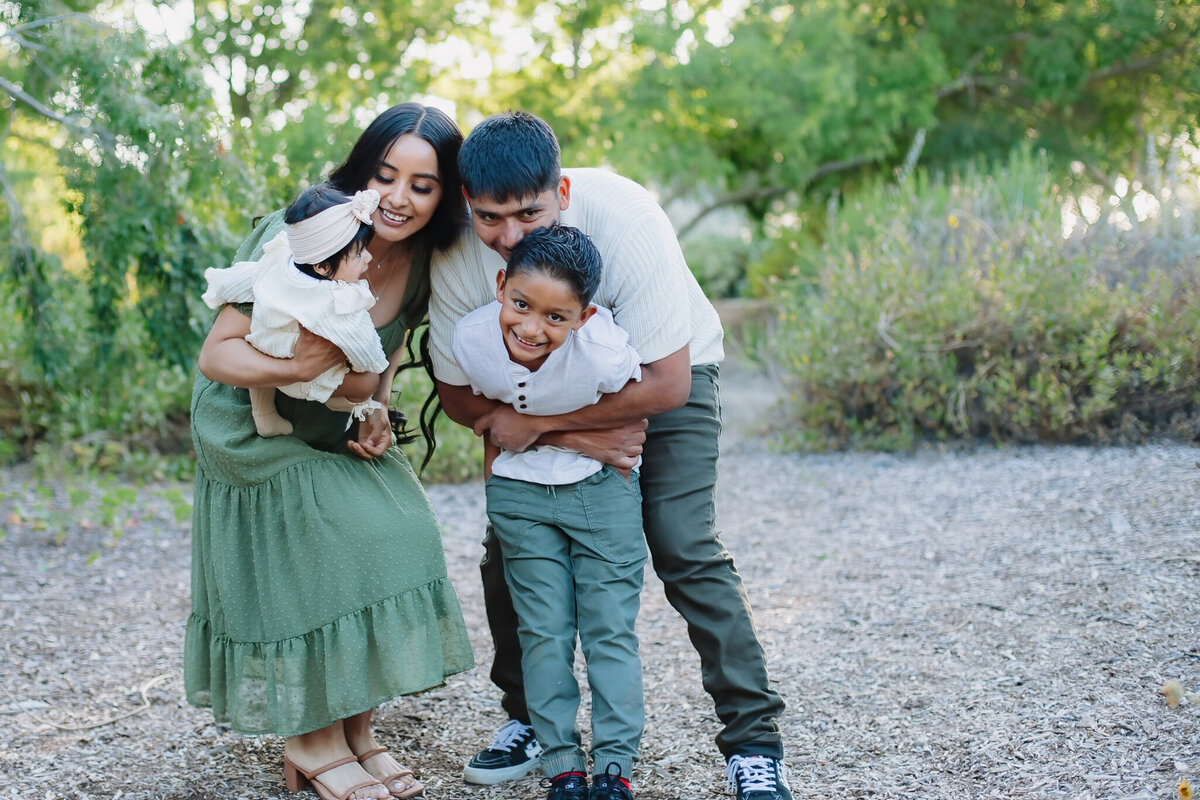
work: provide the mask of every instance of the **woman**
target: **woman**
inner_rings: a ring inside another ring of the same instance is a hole
[[[372,397],[383,405],[361,424],[356,435],[346,434],[349,415],[279,394],[278,409],[295,427],[292,435],[265,439],[256,434],[247,390],[307,381],[345,359],[340,349],[304,331],[293,359],[273,359],[244,341],[251,324],[245,308],[226,306],[220,311],[202,349],[192,403],[192,429],[197,458],[193,537],[192,604],[185,644],[186,693],[191,704],[212,707],[217,720],[243,732],[285,735],[284,764],[289,790],[309,784],[324,798],[362,800],[420,796],[423,787],[374,740],[370,725],[373,709],[393,696],[425,690],[473,664],[458,601],[448,579],[437,525],[430,505],[405,457],[394,447],[387,412],[394,367],[382,374],[350,373],[335,394],[357,403]],[[425,316],[429,293],[428,269],[432,248],[449,246],[460,229],[464,210],[456,162],[462,138],[454,122],[441,112],[414,102],[387,109],[367,128],[329,182],[348,195],[365,188],[379,191],[367,281],[377,301],[369,311],[386,353],[392,353]],[[249,261],[283,228],[282,211],[265,218],[235,258]]]

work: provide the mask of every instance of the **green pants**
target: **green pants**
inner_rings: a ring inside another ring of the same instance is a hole
[[[664,584],[667,599],[685,620],[691,641],[700,656],[702,685],[714,700],[716,712],[723,725],[715,740],[723,756],[757,754],[783,758],[782,740],[775,720],[784,709],[782,698],[770,687],[765,660],[741,578],[715,527],[715,491],[720,425],[717,365],[701,365],[692,368],[692,390],[686,406],[650,419],[640,476],[644,528],[655,571]],[[481,566],[488,620],[496,650],[490,677],[503,692],[502,706],[511,717],[529,723],[521,670],[521,648],[503,571],[500,548],[489,530]]]
[[[573,670],[576,633],[584,655],[592,698],[592,772],[603,773],[614,763],[625,777],[631,776],[644,725],[641,665],[635,631],[646,554],[637,474],[628,480],[609,466],[574,484],[548,486],[493,476],[486,484],[487,512],[503,552],[505,574],[518,622],[528,715],[543,750],[540,769],[549,778],[570,771],[588,772],[577,723],[580,694]]]

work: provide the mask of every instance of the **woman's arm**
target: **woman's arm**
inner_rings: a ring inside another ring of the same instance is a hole
[[[302,328],[293,359],[280,359],[269,356],[257,350],[244,339],[250,331],[250,318],[228,304],[219,313],[202,347],[198,360],[198,369],[209,379],[232,386],[244,388],[275,388],[293,383],[311,381],[323,372],[344,362],[346,357],[338,347]],[[362,396],[368,396],[376,390],[373,384]]]
[[[368,460],[378,457],[388,450],[392,443],[392,433],[391,424],[388,414],[394,379],[406,352],[405,348],[402,344],[392,354],[386,370],[378,376],[378,385],[372,398],[381,404],[381,408],[369,413],[357,427],[357,439],[348,440],[348,449],[358,457]]]

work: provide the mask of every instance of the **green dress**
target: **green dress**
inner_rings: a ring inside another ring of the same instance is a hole
[[[191,422],[197,460],[193,518],[192,607],[185,638],[185,690],[191,704],[212,708],[216,720],[244,733],[303,734],[375,707],[392,698],[443,684],[445,677],[472,668],[473,660],[457,598],[448,578],[438,525],[428,500],[404,454],[395,446],[373,461],[360,460],[346,449],[348,415],[277,393],[277,408],[296,428],[292,435],[264,439],[256,433],[247,391],[199,377],[194,386]],[[400,315],[378,331],[386,353],[402,345],[408,327],[424,318],[428,296],[428,250],[417,254]],[[237,260],[250,258],[281,229],[281,214],[266,219],[239,251]]]

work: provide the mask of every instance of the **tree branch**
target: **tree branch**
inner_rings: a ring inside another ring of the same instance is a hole
[[[852,169],[877,160],[870,156],[860,156],[855,158],[832,162],[820,166],[804,178],[797,187],[781,186],[753,187],[728,194],[714,201],[702,209],[677,230],[677,238],[682,239],[696,227],[702,219],[720,208],[748,203],[753,201],[771,199],[793,190],[802,191],[816,181],[828,175]]]
[[[1123,64],[1117,64],[1090,74],[1084,77],[1083,84],[1087,85],[1110,78],[1121,77],[1145,71],[1186,52],[1194,46],[1193,39],[1189,39],[1166,51],[1141,59]],[[990,90],[1001,86],[1012,87],[1027,85],[1031,82],[1023,78],[1004,79],[999,77],[963,75],[951,83],[936,90],[934,97],[938,100],[965,90],[983,89]]]
[[[991,90],[1000,86],[1014,87],[1029,84],[1027,80],[1019,78],[1005,79],[987,76],[977,76],[965,75],[948,84],[935,90],[935,99],[939,100],[962,91],[981,89]]]
[[[21,38],[19,34],[51,25],[58,22],[73,19],[84,21],[97,27],[101,27],[100,23],[85,14],[79,13],[69,13],[35,20],[12,28],[0,34],[0,38],[11,35]]]
[[[1161,63],[1186,52],[1193,46],[1193,40],[1189,39],[1177,46],[1161,53],[1135,61],[1111,66],[1087,76],[1084,83],[1089,84],[1109,78],[1120,77],[1150,69]]]
[[[90,121],[85,126],[79,117],[60,114],[25,92],[19,87],[0,76],[0,87],[9,93],[14,101],[21,102],[40,114],[50,119],[82,134],[95,136],[100,139],[111,149],[115,144],[116,140],[114,136],[99,126]]]

